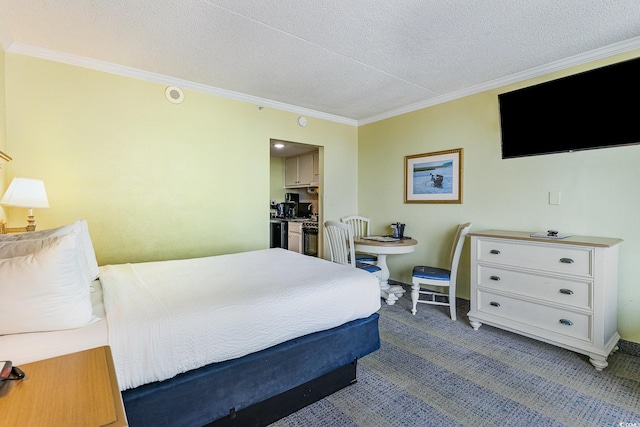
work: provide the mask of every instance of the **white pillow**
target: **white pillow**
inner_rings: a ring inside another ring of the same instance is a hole
[[[0,260],[0,335],[8,334],[81,328],[97,319],[92,314],[89,286],[83,285],[86,281],[77,257],[77,237],[75,233],[55,238],[32,254]]]
[[[57,240],[60,236],[56,237],[50,237],[41,239],[27,240],[0,241],[0,259],[12,258],[32,254],[40,250],[49,246]],[[79,266],[85,279],[83,285],[85,286],[91,283],[90,276],[87,265],[85,261],[84,254],[78,248],[82,248],[82,238],[78,230],[71,230],[66,234],[73,234],[76,239],[76,257],[78,258]]]
[[[83,269],[87,272],[89,281],[95,280],[99,274],[99,270],[95,255],[86,220],[79,220],[74,223],[56,228],[35,231],[31,232],[14,234],[0,234],[0,242],[5,242],[43,239],[44,238],[62,236],[67,234],[73,230],[77,231],[80,238],[80,242],[78,248],[79,252],[79,256],[84,264]]]

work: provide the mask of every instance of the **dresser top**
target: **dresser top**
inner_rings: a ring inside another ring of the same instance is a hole
[[[623,242],[623,240],[618,238],[597,237],[587,236],[572,236],[560,239],[555,238],[531,237],[532,232],[511,231],[503,230],[488,230],[484,231],[481,231],[469,233],[470,236],[476,236],[502,238],[506,238],[518,240],[536,241],[541,242],[574,245],[582,245],[604,247],[611,247]]]

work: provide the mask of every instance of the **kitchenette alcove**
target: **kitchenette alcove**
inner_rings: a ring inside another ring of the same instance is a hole
[[[279,247],[311,256],[318,256],[320,251],[319,226],[319,219],[322,208],[321,204],[320,189],[321,178],[320,163],[321,147],[306,144],[275,140],[270,140],[270,215],[269,219],[270,247]]]

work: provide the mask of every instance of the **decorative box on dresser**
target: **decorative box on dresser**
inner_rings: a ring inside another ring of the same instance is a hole
[[[468,315],[472,327],[477,330],[483,323],[533,338],[589,356],[589,360],[598,371],[608,366],[607,357],[611,352],[617,350],[617,343],[620,337],[617,331],[617,298],[618,246],[623,240],[615,238],[572,236],[560,239],[530,237],[531,233],[511,231],[491,230],[471,233],[471,309]]]

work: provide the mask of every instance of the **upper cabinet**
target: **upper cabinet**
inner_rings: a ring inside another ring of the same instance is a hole
[[[316,186],[318,185],[317,179],[318,175],[314,172],[317,170],[317,163],[315,159],[319,154],[316,152],[295,157],[290,157],[285,159],[285,173],[284,175],[285,187],[294,188]]]

